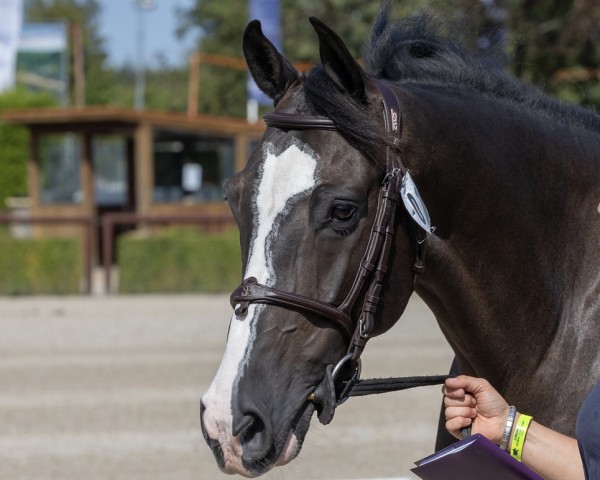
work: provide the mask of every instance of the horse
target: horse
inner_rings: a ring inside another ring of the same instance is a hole
[[[234,308],[222,361],[214,379],[200,403],[201,430],[223,472],[255,477],[298,456],[315,411],[322,423],[330,422],[339,399],[340,379],[356,378],[360,354],[368,339],[384,333],[399,320],[413,291],[427,303],[456,356],[451,372],[486,377],[508,401],[553,429],[573,436],[576,414],[585,396],[600,376],[600,117],[584,109],[559,102],[499,70],[486,68],[455,41],[439,35],[425,16],[398,23],[390,21],[389,2],[384,2],[375,20],[362,64],[356,61],[340,37],[321,20],[309,18],[318,37],[321,64],[300,74],[263,34],[259,21],[250,22],[243,34],[243,51],[255,83],[274,100],[275,111],[265,116],[266,130],[244,169],[224,186],[226,200],[239,227],[244,281],[231,297]],[[451,441],[439,430],[436,449]]]

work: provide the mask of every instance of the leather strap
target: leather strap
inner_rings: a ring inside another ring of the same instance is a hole
[[[369,244],[361,263],[361,272],[355,277],[355,281],[344,304],[346,308],[351,309],[357,299],[358,293],[362,291],[368,280],[371,280],[364,298],[360,316],[356,325],[353,337],[347,353],[352,355],[352,361],[356,364],[362,353],[375,327],[375,316],[380,300],[380,296],[383,285],[384,278],[388,268],[389,258],[395,231],[395,221],[398,203],[400,201],[399,190],[401,179],[399,175],[387,176],[381,190],[376,217],[372,230]]]
[[[310,129],[331,130],[336,130],[337,128],[333,121],[326,117],[312,116],[301,114],[271,112],[264,115],[263,118],[267,126],[272,126],[280,129],[291,130],[306,130]]]
[[[235,314],[241,316],[246,314],[250,303],[260,303],[292,308],[302,311],[315,314],[332,322],[343,332],[348,342],[351,338],[354,330],[354,324],[351,318],[345,313],[332,305],[304,296],[293,293],[286,292],[259,284],[255,277],[249,277],[243,281],[241,285],[231,294],[230,301],[231,305],[235,310]]]

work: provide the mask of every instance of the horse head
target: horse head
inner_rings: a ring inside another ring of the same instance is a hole
[[[204,435],[223,471],[256,477],[276,465],[286,464],[299,453],[315,408],[322,423],[330,422],[336,402],[331,370],[347,354],[350,344],[361,340],[355,330],[361,310],[376,310],[378,321],[363,327],[365,338],[383,333],[390,328],[402,313],[413,290],[413,267],[417,245],[411,240],[412,222],[400,214],[394,241],[378,247],[373,225],[397,214],[395,210],[383,209],[381,202],[399,203],[399,192],[382,193],[382,185],[389,181],[390,169],[384,159],[398,154],[396,137],[384,123],[399,122],[399,117],[387,118],[381,90],[354,59],[340,38],[324,24],[312,17],[311,22],[318,35],[322,65],[302,76],[262,33],[259,21],[250,22],[243,36],[243,49],[250,71],[259,87],[275,101],[275,111],[267,120],[268,128],[244,170],[233,177],[225,187],[226,198],[239,227],[243,261],[244,282],[231,298],[236,310],[231,320],[224,357],[213,382],[201,401],[201,420]],[[310,100],[324,83],[338,92],[333,106],[353,121],[354,112],[367,112],[371,123],[354,127],[359,135],[348,136],[327,118],[316,116]],[[389,265],[364,264],[370,250],[386,250]],[[356,277],[383,276],[388,268],[387,278],[373,287]],[[328,393],[316,404],[307,399],[318,388]],[[364,131],[364,143],[358,137]]]

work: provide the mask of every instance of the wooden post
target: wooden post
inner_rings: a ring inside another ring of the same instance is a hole
[[[94,172],[92,138],[90,131],[84,130],[80,135],[82,150],[82,156],[80,160],[80,172],[81,190],[83,194],[81,209],[85,212],[84,215],[90,219],[90,230],[94,231],[98,220],[96,206],[94,182],[95,173]],[[97,260],[97,239],[95,235],[91,235],[89,239],[84,238],[84,250],[89,249],[89,253],[83,258],[88,258],[94,265]]]
[[[39,145],[40,135],[38,129],[30,128],[30,134],[29,157],[27,165],[28,187],[28,193],[32,203],[31,203],[33,212],[37,211],[41,205],[41,176],[40,174],[41,164],[39,156]]]
[[[241,171],[245,166],[247,162],[249,154],[248,150],[250,138],[247,135],[239,134],[235,136],[234,145],[234,152],[235,150],[234,159],[234,168],[235,172]]]
[[[92,142],[91,133],[87,130],[85,130],[79,134],[82,148],[82,156],[80,160],[80,172],[81,190],[83,194],[82,205],[81,205],[88,215],[92,210],[95,204],[94,191],[94,168],[92,154]]]
[[[188,86],[188,104],[187,113],[188,117],[195,117],[198,113],[199,89],[199,85],[200,77],[199,73],[200,65],[200,53],[195,52],[190,56],[189,63]]]
[[[141,122],[137,127],[135,133],[135,160],[136,192],[136,212],[140,215],[144,215],[148,214],[152,204],[154,181],[153,169],[154,165],[153,152],[153,131],[151,125],[146,122]]]
[[[85,106],[85,80],[84,65],[83,42],[83,31],[80,24],[74,24],[72,27],[73,63],[74,91],[74,102],[76,107],[81,107]]]

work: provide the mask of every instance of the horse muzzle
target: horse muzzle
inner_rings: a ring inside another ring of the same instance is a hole
[[[233,416],[218,408],[212,403],[203,399],[200,403],[200,413],[201,427],[204,438],[212,452],[220,469],[227,474],[237,474],[251,478],[262,475],[274,467],[287,464],[296,457],[299,452],[314,409],[313,405],[305,401],[304,406],[295,416],[296,420],[287,431],[275,432],[272,420],[266,415],[261,413],[255,408],[244,409],[242,414]]]

